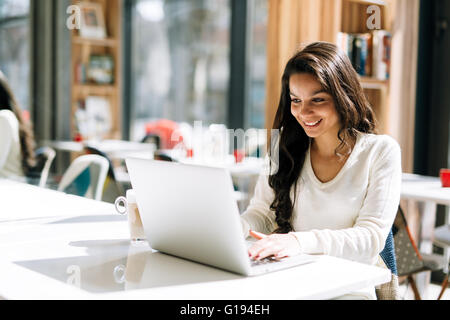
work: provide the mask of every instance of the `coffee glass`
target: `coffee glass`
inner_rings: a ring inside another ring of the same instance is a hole
[[[128,215],[128,222],[131,242],[136,244],[141,243],[146,240],[146,238],[140,214],[137,206],[135,192],[131,189],[126,192],[126,197],[120,197],[116,199],[115,203],[115,207],[117,212],[122,215]]]

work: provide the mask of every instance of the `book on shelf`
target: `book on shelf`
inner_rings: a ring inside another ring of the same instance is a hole
[[[75,119],[75,125],[76,131],[80,134],[83,139],[101,139],[107,135],[112,129],[112,120],[109,100],[107,98],[96,96],[89,96],[84,100],[80,100],[76,102]]]
[[[75,78],[75,83],[79,84],[83,84],[86,83],[86,78],[87,80],[86,73],[86,68],[85,64],[81,62],[77,62],[75,65],[75,74],[74,72]]]
[[[110,55],[91,55],[89,61],[87,76],[88,80],[93,83],[98,84],[114,84],[114,58]]]
[[[384,80],[389,79],[390,75],[391,46],[391,40],[392,36],[388,31],[382,30],[377,30],[373,32],[373,55],[376,62],[373,66],[374,72],[373,76],[380,80]]]
[[[360,76],[371,77],[381,80],[389,79],[391,40],[391,35],[388,31],[382,30],[377,30],[370,33],[347,33],[339,32],[337,38],[337,46],[346,53],[356,71]]]

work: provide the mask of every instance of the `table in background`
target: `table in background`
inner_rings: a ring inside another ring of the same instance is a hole
[[[419,248],[421,252],[428,253],[432,253],[433,245],[433,237],[436,221],[437,205],[450,206],[450,188],[443,188],[438,177],[434,177],[411,174],[403,174],[402,180],[401,199],[416,201],[419,203],[419,212],[421,217],[419,239]],[[431,276],[431,272],[423,272],[416,275],[417,286],[421,296],[426,297],[428,286]],[[448,224],[448,212],[447,210],[445,220]]]
[[[156,147],[154,144],[148,143],[143,143],[120,140],[110,140],[94,141],[88,140],[83,142],[67,141],[42,141],[43,145],[51,147],[58,151],[69,152],[83,152],[85,147],[93,147],[104,153],[113,160],[123,160],[131,156],[145,157],[152,160]]]
[[[119,163],[113,163],[116,180],[126,189],[131,188],[130,178],[123,161],[127,158],[154,159],[154,155],[156,150],[156,145],[149,143],[143,143],[118,140],[88,141],[83,142],[67,141],[42,141],[43,145],[51,147],[58,151],[79,153],[84,151],[84,147],[93,147],[107,155],[110,159],[119,161]],[[239,197],[241,209],[247,207],[248,203],[253,191],[257,178],[263,167],[263,159],[254,157],[247,157],[241,163],[236,163],[233,155],[228,155],[224,161],[205,160],[185,157],[185,151],[181,150],[163,150],[162,152],[172,157],[177,161],[184,163],[222,167],[228,169],[235,183],[240,190]]]
[[[10,205],[9,208],[15,208],[18,219],[0,222],[0,296],[9,299],[200,299],[208,300],[323,299],[333,298],[360,289],[390,281],[390,270],[323,255],[314,263],[255,277],[245,277],[193,262],[156,252],[147,246],[131,246],[128,240],[128,228],[126,218],[115,214],[112,205],[62,194],[57,192],[0,180],[0,191],[6,199],[20,199],[24,203],[19,206]],[[22,192],[18,198],[16,192]],[[42,215],[48,218],[38,218]]]

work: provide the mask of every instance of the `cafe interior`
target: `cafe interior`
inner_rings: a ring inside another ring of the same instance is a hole
[[[287,61],[296,51],[313,42],[331,42],[347,54],[376,117],[378,134],[391,136],[401,147],[402,183],[399,209],[393,227],[399,300],[449,300],[448,280],[450,257],[450,223],[448,211],[450,204],[450,65],[449,0],[82,0],[0,0],[0,71],[17,105],[16,115],[20,127],[29,128],[19,138],[23,156],[24,140],[28,140],[34,166],[24,175],[8,174],[8,142],[0,136],[0,183],[0,271],[0,299],[73,299],[82,291],[101,299],[108,298],[110,293],[131,292],[131,297],[165,299],[163,288],[181,288],[170,297],[207,299],[198,283],[211,284],[211,279],[184,280],[179,276],[162,276],[144,280],[149,271],[138,267],[140,260],[169,263],[164,257],[125,254],[131,250],[143,250],[115,240],[128,238],[127,218],[115,212],[127,202],[133,185],[127,165],[128,158],[169,163],[225,168],[229,173],[238,210],[242,215],[250,204],[270,146],[270,136],[280,99],[282,74]],[[312,289],[298,298],[331,299],[335,282],[329,281],[321,296]],[[218,295],[219,299],[253,298],[230,290],[229,295]],[[44,294],[29,283],[40,283],[54,288]],[[166,197],[166,202],[176,202],[179,195],[175,191]],[[268,299],[286,298],[273,292]],[[181,293],[193,291],[192,298]],[[75,285],[78,291],[68,290]]]

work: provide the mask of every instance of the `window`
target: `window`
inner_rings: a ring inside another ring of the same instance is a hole
[[[29,86],[30,68],[30,58],[29,54],[30,46],[30,37],[29,16],[30,0],[0,0],[0,45],[0,69],[8,79],[14,93],[22,110],[29,110],[30,106]]]
[[[227,124],[229,117],[229,111],[231,37],[231,30],[232,0],[128,0],[132,2],[131,23],[128,33],[130,38],[129,65],[129,102],[131,106],[128,115],[131,124],[130,133],[130,140],[140,140],[145,134],[145,124],[154,120],[164,118],[193,125],[195,121],[201,121],[204,126],[212,124]],[[265,122],[266,35],[267,31],[268,0],[246,0],[248,13],[245,23],[247,32],[247,43],[244,48],[237,48],[246,52],[240,55],[250,57],[247,62],[245,77],[242,81],[247,90],[244,99],[239,105],[245,106],[241,113],[242,124],[247,128],[264,128]]]
[[[149,120],[164,118],[179,122],[193,123],[199,119],[206,124],[226,122],[228,84],[229,80],[229,34],[230,12],[228,0],[136,0],[132,30],[132,66],[133,88],[131,93],[134,103],[132,133],[132,139],[138,139],[143,133],[143,127]]]
[[[250,14],[250,18],[249,53],[250,58],[249,73],[249,90],[247,99],[246,114],[246,124],[247,128],[265,128],[265,99],[266,57],[268,9],[268,0],[252,0],[249,8]]]

